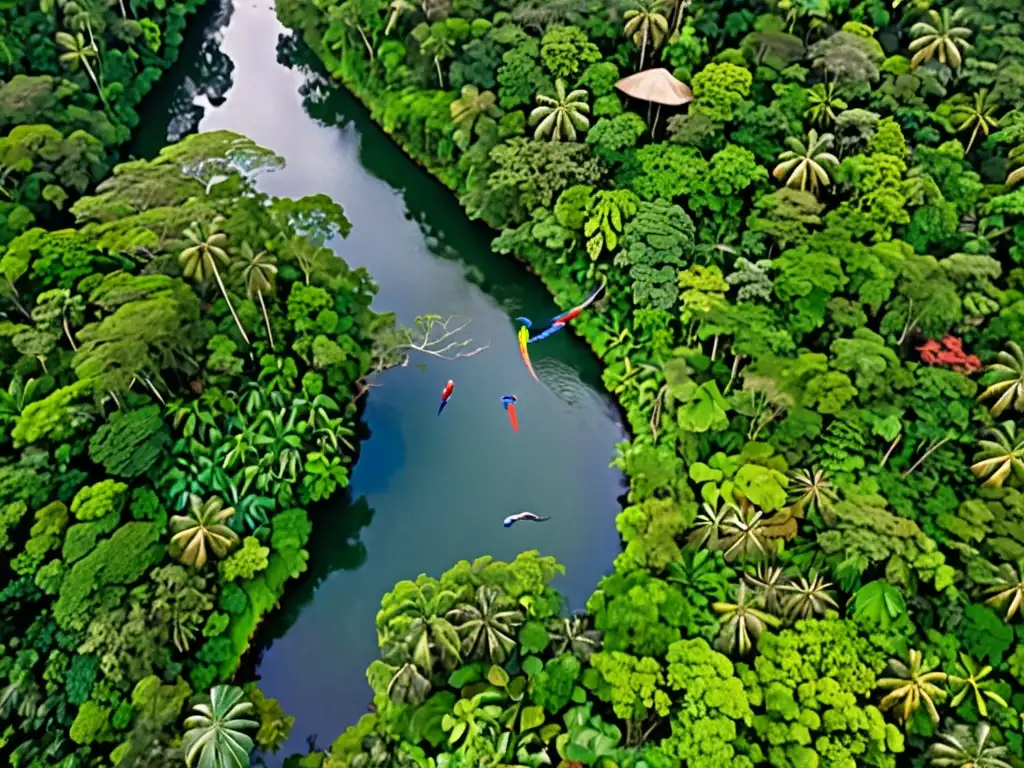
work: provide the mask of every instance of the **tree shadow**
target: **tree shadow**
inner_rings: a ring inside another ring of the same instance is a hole
[[[223,104],[233,83],[234,62],[221,50],[224,33],[231,20],[234,9],[233,0],[208,0],[187,26],[176,64],[167,71],[139,107],[140,124],[128,149],[131,156],[147,159],[155,157],[162,147],[197,131],[208,106],[216,107]]]

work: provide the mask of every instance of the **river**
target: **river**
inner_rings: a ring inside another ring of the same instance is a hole
[[[212,0],[191,23],[179,60],[142,107],[143,121],[131,152],[151,158],[166,143],[191,132],[225,129],[242,133],[286,158],[286,169],[260,177],[260,187],[270,194],[293,197],[325,192],[342,205],[353,227],[335,249],[353,266],[367,266],[381,287],[374,308],[396,312],[401,323],[426,313],[467,317],[474,344],[491,345],[476,357],[451,361],[420,357],[381,376],[367,398],[362,427],[366,435],[347,495],[316,511],[309,572],[291,586],[281,606],[258,634],[252,661],[262,689],[297,719],[290,740],[277,756],[263,756],[269,766],[280,766],[285,755],[305,750],[310,738],[322,749],[366,711],[371,696],[363,671],[377,653],[374,620],[381,596],[398,580],[442,572],[456,561],[488,554],[504,560],[531,548],[556,557],[568,570],[556,585],[580,608],[621,548],[614,522],[624,488],[622,474],[608,467],[616,442],[625,438],[620,415],[600,382],[600,365],[581,340],[563,332],[530,349],[543,385],[531,380],[517,352],[515,315],[544,319],[560,311],[538,281],[512,260],[490,252],[491,231],[467,219],[450,193],[411,162],[371,121],[362,105],[311,67],[311,56],[277,20],[269,2]],[[506,393],[517,394],[521,432],[513,433],[499,400]],[[502,527],[504,516],[525,510],[552,517],[549,522]],[[436,414],[440,391],[449,377],[457,384],[454,396],[440,419]]]

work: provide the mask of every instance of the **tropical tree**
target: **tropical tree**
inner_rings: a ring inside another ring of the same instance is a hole
[[[592,654],[600,650],[602,637],[600,631],[590,628],[589,619],[586,615],[578,615],[571,618],[557,618],[550,621],[547,628],[552,644],[552,650],[555,655],[560,655],[569,650],[584,662],[589,659]]]
[[[467,145],[474,132],[478,135],[482,134],[486,128],[496,125],[496,120],[501,116],[501,112],[496,103],[496,95],[490,91],[481,91],[476,85],[468,84],[462,88],[460,97],[451,103],[450,110],[452,121],[456,128],[456,135],[462,139]]]
[[[407,13],[414,12],[418,7],[407,0],[391,0],[389,7],[388,21],[384,33],[388,37],[400,17]]]
[[[179,561],[187,565],[202,567],[208,559],[207,549],[219,558],[223,558],[232,547],[238,543],[238,535],[223,523],[235,514],[235,509],[231,507],[225,508],[223,500],[215,496],[205,502],[197,495],[189,494],[189,514],[171,516],[169,526],[172,533],[171,549]]]
[[[669,23],[664,14],[666,7],[664,0],[651,0],[647,3],[625,11],[623,17],[626,22],[624,31],[641,50],[639,69],[643,69],[648,43],[656,50],[664,41],[668,34]]]
[[[983,381],[992,381],[978,398],[979,402],[997,396],[996,402],[989,408],[993,416],[998,416],[1008,407],[1024,412],[1024,351],[1015,341],[1008,341],[1006,350],[999,353],[993,363],[987,366]]]
[[[247,242],[242,242],[241,253],[242,260],[237,264],[246,287],[247,296],[251,300],[255,298],[259,303],[264,319],[270,345],[274,350],[274,341],[270,322],[263,294],[271,294],[274,290],[276,277],[278,269],[274,257],[266,251],[254,252]]]
[[[378,614],[377,625],[386,656],[408,656],[414,664],[429,675],[433,673],[436,658],[446,668],[454,668],[461,660],[460,639],[457,631],[446,616],[456,596],[453,592],[441,588],[436,582],[427,581],[421,584],[406,582],[401,586],[400,594],[393,605]]]
[[[204,282],[212,275],[217,283],[239,330],[246,343],[250,342],[230,300],[217,265],[229,266],[230,259],[224,247],[227,241],[227,235],[218,228],[224,217],[216,216],[207,226],[195,222],[183,232],[184,236],[191,245],[180,253],[179,260],[182,265],[184,276],[199,283]]]
[[[827,522],[831,521],[833,505],[838,501],[838,496],[826,473],[821,469],[800,470],[792,475],[789,490],[791,507],[802,516],[809,511],[815,511]]]
[[[967,16],[967,9],[962,7],[952,12],[948,7],[938,11],[933,9],[928,11],[928,21],[921,21],[911,26],[910,33],[914,40],[910,43],[909,51],[914,54],[911,60],[911,67],[915,68],[922,63],[934,59],[955,69],[959,69],[963,60],[963,54],[972,47],[968,40],[972,33],[969,28],[957,25]]]
[[[956,104],[951,114],[957,132],[971,130],[971,136],[965,152],[969,153],[979,133],[987,137],[992,129],[999,127],[998,119],[994,117],[994,113],[998,106],[987,89],[982,88],[974,93],[971,103]]]
[[[530,126],[535,126],[534,139],[548,138],[552,141],[560,141],[563,137],[575,142],[578,131],[586,131],[589,127],[589,119],[585,116],[589,111],[589,106],[586,101],[587,94],[585,90],[578,89],[566,94],[564,82],[560,79],[556,81],[556,94],[554,98],[541,94],[537,95],[538,106],[534,108],[529,117]]]
[[[1008,187],[1014,185],[1024,179],[1024,144],[1011,149],[1006,157],[1011,166],[1016,165],[1020,166],[1014,170],[1010,171],[1005,182]]]
[[[415,28],[412,33],[413,38],[418,42],[421,51],[426,55],[431,56],[436,69],[440,89],[444,89],[443,75],[440,62],[444,59],[451,58],[455,52],[454,42],[447,26],[441,22],[436,22],[432,24],[422,23]]]
[[[740,655],[744,655],[750,651],[760,635],[767,626],[776,627],[781,626],[781,620],[760,609],[760,602],[754,593],[746,591],[746,583],[740,582],[735,603],[716,602],[711,605],[714,612],[720,615],[720,633],[715,643],[716,647],[726,653],[736,652]]]
[[[838,605],[828,590],[832,583],[826,581],[819,575],[812,573],[810,581],[801,576],[794,583],[779,585],[779,590],[787,594],[782,603],[782,607],[785,615],[793,619],[802,619],[823,614],[829,609],[840,610]]]
[[[994,681],[986,680],[993,670],[990,665],[981,666],[964,653],[959,653],[960,661],[958,665],[963,674],[959,675],[949,675],[949,682],[963,687],[955,694],[950,703],[951,708],[958,707],[965,699],[969,693],[973,693],[976,706],[981,717],[988,717],[986,700],[990,700],[1004,707],[1008,706],[1007,702],[997,693],[992,688]]]
[[[784,181],[785,185],[805,191],[809,185],[811,194],[816,194],[819,182],[822,186],[828,186],[831,182],[825,166],[835,166],[839,164],[839,159],[829,151],[834,141],[834,136],[830,133],[819,134],[814,128],[808,132],[806,143],[795,137],[787,137],[786,143],[790,148],[779,156],[779,163],[773,171],[774,178]]]
[[[732,505],[728,515],[723,522],[723,531],[725,538],[721,541],[726,561],[757,555],[767,555],[764,525],[764,513],[749,503],[745,502],[740,505]]]
[[[465,655],[474,658],[487,658],[494,664],[504,664],[515,645],[514,629],[524,621],[523,615],[516,607],[515,601],[493,585],[481,585],[477,590],[475,603],[463,603],[448,613],[448,618],[455,624],[462,637],[462,650]]]
[[[1011,473],[1018,477],[1024,478],[1024,432],[1019,432],[1015,423],[1011,421],[1004,421],[999,428],[990,428],[983,431],[982,435],[991,438],[979,440],[980,451],[975,455],[971,470],[976,477],[988,479],[983,483],[983,487],[1001,487]]]
[[[947,674],[934,670],[936,663],[925,665],[921,651],[910,649],[906,663],[898,659],[890,659],[889,667],[895,677],[880,678],[877,682],[878,687],[890,691],[880,702],[880,708],[884,711],[903,703],[899,716],[905,724],[919,708],[923,704],[932,722],[938,725],[939,717],[936,707],[936,701],[945,697],[946,692],[935,684],[947,680]]]
[[[989,744],[990,726],[986,721],[976,725],[973,731],[967,725],[955,724],[948,734],[939,735],[940,740],[930,746],[927,753],[932,765],[942,768],[1011,768],[1011,764],[1001,758],[1008,756],[1008,748]]]
[[[1001,564],[997,574],[984,591],[991,596],[986,600],[986,604],[998,607],[1008,603],[1005,620],[1009,621],[1019,610],[1024,599],[1024,559],[1017,561],[1016,568],[1008,563]]]
[[[758,564],[753,574],[747,573],[743,575],[744,580],[754,591],[766,610],[774,616],[783,616],[784,587],[790,582],[781,566],[771,565],[763,562]]]
[[[847,103],[838,96],[835,82],[826,84],[815,84],[807,93],[809,107],[803,114],[811,119],[811,123],[818,124],[827,122],[835,122],[837,110],[841,111],[847,108]]]
[[[252,703],[243,700],[244,692],[238,686],[218,685],[211,689],[207,700],[196,704],[194,708],[196,713],[187,718],[184,724],[187,729],[182,741],[186,764],[190,768],[198,761],[198,768],[243,768],[249,765],[249,755],[254,747],[253,739],[243,731],[259,728],[260,722],[245,717],[255,711]]]
[[[98,60],[98,52],[94,44],[87,44],[85,38],[80,32],[73,35],[67,32],[57,32],[55,38],[57,44],[62,51],[58,60],[74,73],[80,66],[85,70],[105,105],[107,101],[90,61],[92,59]]]

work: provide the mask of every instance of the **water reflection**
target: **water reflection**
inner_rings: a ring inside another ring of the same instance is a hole
[[[136,133],[132,146],[137,156],[149,157],[165,144],[177,141],[196,131],[208,108],[222,106],[233,83],[234,61],[221,50],[222,42],[235,10],[233,0],[208,0],[188,22],[188,31],[179,50],[178,62],[165,73],[158,86],[143,104],[143,119]],[[139,147],[154,151],[138,152]]]

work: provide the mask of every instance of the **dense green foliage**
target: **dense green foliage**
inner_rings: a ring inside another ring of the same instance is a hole
[[[346,486],[353,452],[356,383],[378,365],[373,340],[393,322],[369,309],[376,287],[365,270],[351,270],[324,243],[350,230],[341,208],[321,195],[292,201],[256,192],[253,176],[284,161],[236,134],[215,131],[164,148],[157,160],[122,163],[94,192],[72,205],[77,227],[58,231],[30,228],[0,251],[0,271],[10,288],[0,307],[0,760],[16,768],[180,765],[187,754],[203,765],[226,748],[246,758],[253,745],[275,750],[287,737],[291,719],[257,691],[215,687],[182,727],[182,714],[193,695],[231,678],[259,622],[280,601],[286,581],[306,571],[311,528],[307,507]]]
[[[378,623],[382,656],[368,671],[378,707],[323,755],[303,757],[302,766],[596,765],[778,766],[1023,765],[1024,643],[1020,607],[1024,586],[1024,258],[1024,7],[1019,0],[968,0],[958,8],[925,1],[693,2],[394,0],[277,0],[278,11],[402,146],[455,192],[469,214],[501,230],[494,247],[528,262],[567,307],[607,280],[607,294],[574,324],[604,359],[606,385],[620,398],[635,437],[614,461],[631,479],[628,506],[617,519],[625,549],[569,631],[587,642],[555,642],[554,597],[542,586],[554,564],[461,564],[440,579],[401,584],[384,599]],[[615,92],[617,79],[645,66],[665,66],[693,89],[692,104],[660,111]]]
[[[0,5],[0,140],[0,245],[37,223],[52,222],[65,214],[73,201],[106,175],[114,163],[117,147],[126,141],[140,120],[135,109],[166,68],[177,59],[186,20],[205,0],[139,0],[111,2],[88,0],[20,0]]]

